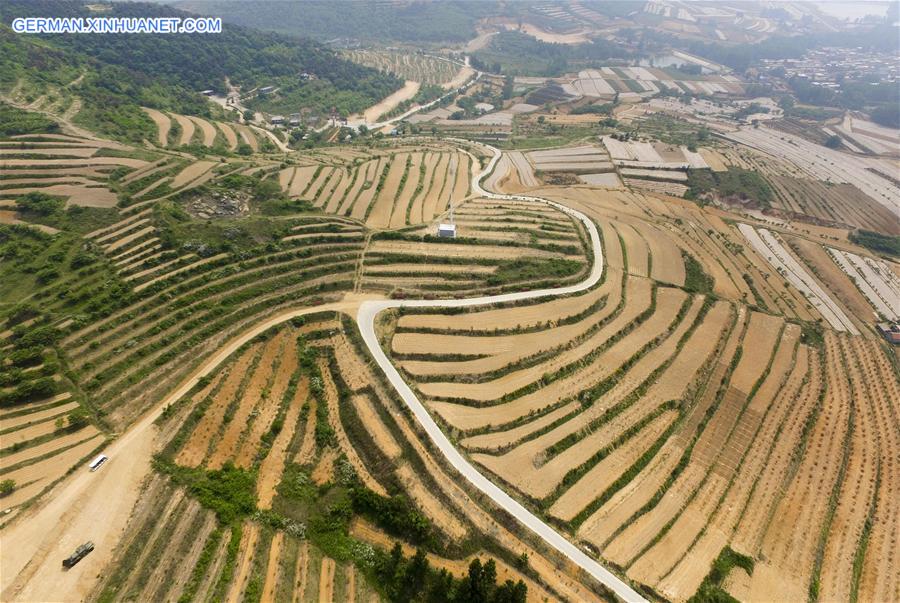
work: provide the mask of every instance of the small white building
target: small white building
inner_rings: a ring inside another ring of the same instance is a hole
[[[447,238],[456,238],[456,225],[451,223],[440,223],[438,227],[438,237]]]

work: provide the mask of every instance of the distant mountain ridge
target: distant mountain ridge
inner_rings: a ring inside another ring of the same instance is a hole
[[[245,89],[269,85],[290,89],[304,72],[315,74],[316,80],[289,99],[293,107],[326,114],[333,107],[344,113],[357,112],[379,101],[403,85],[397,77],[347,61],[319,42],[227,24],[221,34],[93,34],[21,35],[12,33],[8,25],[18,16],[97,16],[87,5],[94,7],[99,3],[58,0],[11,0],[0,4],[0,88],[7,90],[23,79],[39,89],[42,83],[62,87],[84,73],[77,92],[101,106],[86,110],[105,114],[90,116],[91,125],[100,127],[106,133],[121,137],[128,126],[150,126],[136,108],[141,105],[203,116],[209,112],[208,103],[196,93],[207,88],[223,92],[225,77]],[[121,17],[190,16],[170,6],[131,2],[108,4],[102,15]]]

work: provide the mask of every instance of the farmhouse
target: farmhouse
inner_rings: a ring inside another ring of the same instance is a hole
[[[454,224],[441,223],[438,227],[438,236],[444,238],[456,238],[456,225]]]
[[[284,124],[285,118],[284,120],[284,116],[278,115],[274,115],[270,117],[270,123],[274,125],[280,125]]]
[[[900,325],[894,323],[882,322],[877,325],[879,331],[885,338],[889,342],[893,344],[900,344]]]

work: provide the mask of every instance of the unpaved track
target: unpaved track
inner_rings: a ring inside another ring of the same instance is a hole
[[[419,82],[407,80],[403,87],[393,93],[375,105],[365,110],[364,114],[364,118],[367,123],[375,123],[381,115],[392,110],[403,102],[412,99],[418,91],[421,85]]]

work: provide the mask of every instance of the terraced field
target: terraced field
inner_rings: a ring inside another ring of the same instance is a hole
[[[480,291],[496,291],[539,287],[551,282],[577,282],[586,273],[587,265],[584,235],[572,220],[560,212],[535,203],[501,202],[483,199],[471,199],[460,206],[453,212],[459,239],[443,239],[435,237],[436,223],[404,231],[403,235],[394,234],[374,237],[367,249],[361,272],[363,290],[391,292],[404,296],[425,294],[461,297]]]
[[[3,178],[0,182],[0,197],[11,198],[34,191],[64,199],[67,206],[110,208],[116,206],[117,198],[108,181],[113,173],[123,169],[130,171],[143,169],[150,163],[142,159],[117,155],[126,148],[119,143],[66,135],[21,135],[0,141],[0,164],[3,168]]]
[[[900,217],[888,208],[874,201],[850,184],[829,185],[816,181],[780,176],[776,176],[769,178],[778,199],[777,207],[790,215],[808,216],[827,224],[861,228],[892,235],[900,235]]]
[[[449,209],[451,203],[456,204],[468,195],[472,169],[472,156],[453,148],[437,146],[433,151],[417,151],[403,148],[373,155],[357,157],[350,163],[315,164],[286,168],[279,173],[279,180],[283,190],[292,197],[310,200],[314,206],[327,212],[348,217],[361,222],[374,229],[400,228],[409,225],[427,224]]]
[[[396,540],[371,522],[380,520],[360,500],[389,495],[413,502],[421,517],[417,528],[405,528],[410,539],[428,534],[444,553],[427,555],[431,565],[461,579],[474,556],[463,551],[478,551],[479,533],[489,529],[506,554],[498,560],[500,578],[527,581],[530,601],[543,596],[599,600],[581,585],[565,580],[554,564],[498,523],[445,474],[441,464],[420,441],[409,418],[397,411],[396,403],[363,357],[354,325],[346,318],[324,312],[288,322],[245,344],[226,364],[178,404],[163,427],[168,435],[159,461],[172,478],[152,477],[133,515],[117,554],[117,570],[104,578],[93,595],[105,600],[166,597],[240,601],[248,599],[344,601],[379,599],[371,581],[372,561],[380,563]],[[248,504],[263,510],[237,522],[227,521],[229,509],[205,510],[178,483],[204,475],[229,476],[231,488],[242,488]],[[356,520],[335,533],[333,523],[347,521],[328,506],[337,497],[349,498]],[[515,568],[514,557],[524,550],[530,557],[527,577]],[[168,565],[147,568],[145,559],[169,559]],[[410,558],[416,549],[400,534],[403,550]]]
[[[63,579],[91,587],[79,595],[96,600],[372,600],[383,597],[392,580],[426,560],[434,578],[464,585],[473,562],[493,559],[498,578],[527,585],[529,600],[605,600],[599,586],[529,536],[449,469],[368,357],[352,316],[360,300],[381,297],[458,298],[578,284],[588,272],[591,254],[582,224],[545,203],[470,196],[471,175],[480,169],[476,149],[439,140],[296,152],[279,164],[259,155],[218,161],[66,134],[2,140],[4,216],[43,227],[0,226],[1,276],[13,286],[0,290],[0,481],[14,479],[13,491],[2,498],[4,528],[20,526],[29,502],[60,478],[101,449],[129,445],[117,437],[156,407],[155,462],[115,520],[116,535],[94,559],[113,559],[104,571],[88,564]],[[485,186],[534,191],[594,218],[603,237],[603,280],[579,295],[464,309],[407,308],[384,317],[376,327],[385,349],[446,432],[474,464],[585,550],[634,583],[675,602],[715,588],[747,601],[787,599],[890,600],[898,591],[895,544],[898,496],[896,408],[900,385],[890,356],[869,327],[876,312],[888,318],[898,289],[894,267],[846,241],[839,230],[755,220],[663,196],[540,184],[533,168],[606,156],[596,146],[575,150],[505,154]],[[246,133],[236,126],[173,116],[163,139],[231,145]],[[93,207],[71,198],[41,214],[30,193],[60,191],[69,177],[115,202]],[[26,598],[40,590],[4,582],[4,599]],[[452,209],[457,239],[434,236]],[[709,576],[715,561],[725,575]]]
[[[254,151],[259,151],[261,141],[265,144],[267,139],[257,131],[244,125],[216,121],[211,121],[198,117],[167,113],[146,107],[142,110],[151,118],[157,128],[157,138],[151,142],[161,148],[176,148],[180,146],[194,144],[208,148],[219,147],[228,151],[236,151],[240,145],[247,145]]]
[[[433,55],[412,51],[404,52],[383,50],[349,50],[342,53],[349,59],[357,63],[395,74],[403,79],[418,82],[422,84],[444,85],[448,88],[462,85],[465,81],[457,81],[457,75],[466,70],[463,66],[447,59]],[[475,73],[469,68],[469,75]]]
[[[866,589],[886,588],[883,563],[894,563],[868,551],[872,514],[896,487],[897,473],[884,484],[880,467],[896,464],[870,442],[897,439],[897,422],[859,424],[853,417],[857,411],[872,417],[900,384],[877,340],[827,331],[821,341],[809,340],[798,325],[727,299],[714,299],[646,278],[657,262],[673,254],[658,247],[660,238],[695,253],[713,241],[739,234],[723,223],[688,246],[689,236],[674,236],[664,228],[656,238],[657,249],[648,246],[647,225],[627,224],[619,212],[602,222],[607,270],[603,284],[585,294],[560,300],[477,309],[451,315],[407,308],[390,323],[392,357],[434,415],[479,466],[606,561],[668,600],[685,601],[700,588],[723,588],[742,601],[803,598],[812,587],[825,599],[845,599],[863,591],[862,575],[870,576]],[[749,557],[752,574],[737,566],[714,586],[705,581],[711,565],[727,549]],[[687,217],[680,210],[631,195],[607,205],[627,214],[630,203],[645,215],[665,213]],[[856,381],[853,373],[879,375],[888,383],[879,392]],[[822,503],[801,521],[795,514],[812,498]],[[802,472],[827,459],[828,474]],[[880,526],[879,543],[892,536],[890,528]],[[578,206],[599,216],[596,202]],[[772,287],[770,299],[782,301],[785,294]],[[852,375],[840,377],[845,364]],[[868,463],[865,471],[852,463]]]

